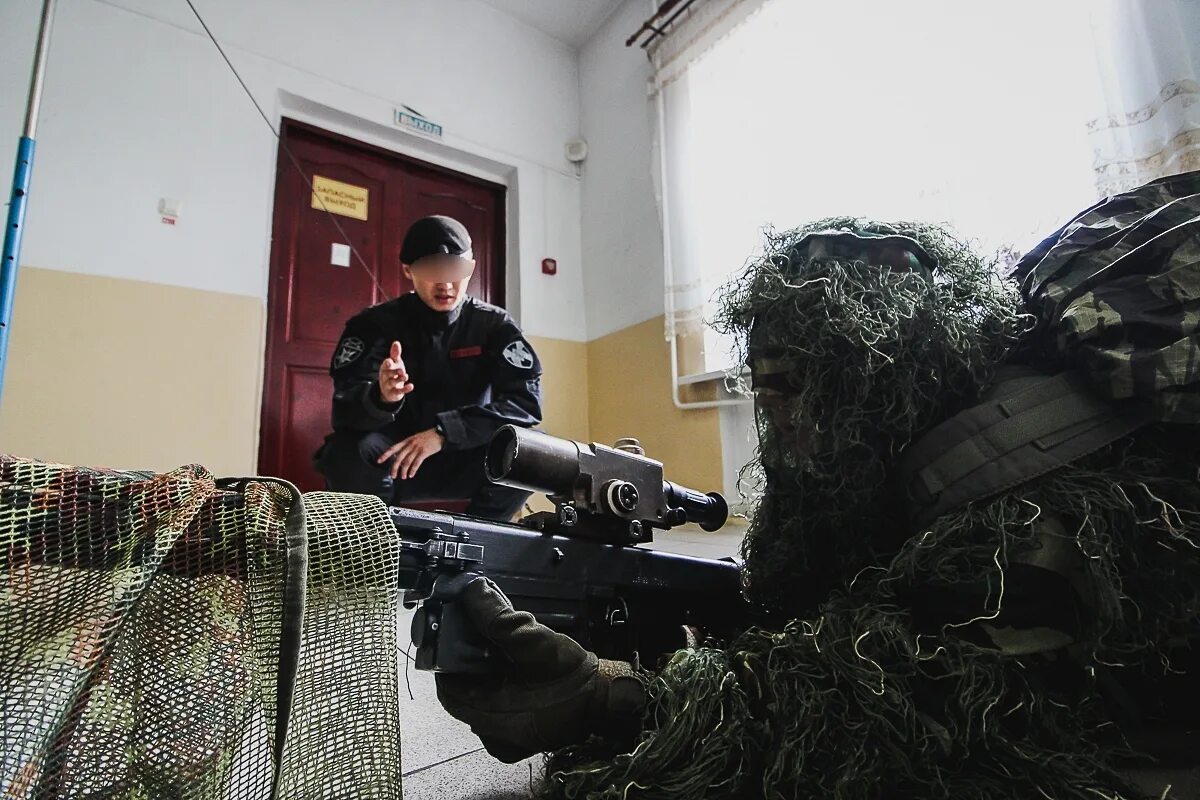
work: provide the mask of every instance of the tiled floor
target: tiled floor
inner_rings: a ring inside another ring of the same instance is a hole
[[[539,776],[541,756],[509,766],[497,761],[482,750],[478,740],[465,725],[451,718],[437,703],[433,674],[408,669],[407,684],[402,682],[400,689],[404,795],[407,800],[511,800],[528,797],[530,784]],[[744,527],[732,526],[715,533],[706,533],[691,525],[659,534],[650,547],[708,558],[720,558],[736,554],[744,532]],[[407,645],[412,612],[404,612],[399,621],[401,641]]]

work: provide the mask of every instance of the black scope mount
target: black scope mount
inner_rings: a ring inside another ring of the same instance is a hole
[[[599,444],[585,444],[510,425],[499,428],[487,447],[485,470],[489,481],[547,495],[556,507],[554,512],[539,512],[521,519],[521,525],[553,533],[600,539],[616,543],[638,543],[652,541],[654,528],[667,529],[692,521],[707,531],[717,531],[728,519],[728,504],[718,492],[702,493],[664,479],[663,464],[633,449],[619,449]]]

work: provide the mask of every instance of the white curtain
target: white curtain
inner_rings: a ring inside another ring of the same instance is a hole
[[[667,268],[665,307],[666,333],[687,372],[703,372],[712,369],[704,355],[704,340],[713,338],[711,331],[704,332],[708,298],[712,288],[701,273],[702,245],[694,221],[703,213],[700,194],[711,189],[702,177],[704,154],[694,151],[692,134],[694,123],[690,94],[692,67],[724,44],[725,40],[741,28],[768,0],[699,0],[672,27],[669,37],[659,39],[651,49],[655,70],[657,121],[654,160],[660,171],[655,175],[660,211],[663,221]],[[678,338],[684,338],[691,347],[677,347]]]
[[[1200,169],[1200,3],[1195,0],[1094,0],[1091,21],[1096,67],[1096,82],[1092,113],[1086,123],[1100,197],[1124,191],[1164,175]]]
[[[757,252],[765,225],[783,229],[821,217],[841,214],[950,223],[984,250],[1018,255],[1099,196],[1166,174],[1200,167],[1196,66],[1200,43],[1200,0],[1020,0],[986,4],[947,0],[846,0],[820,4],[806,0],[707,0],[708,15],[662,45],[657,55],[664,224],[668,234],[667,335],[689,338],[693,357],[684,374],[731,367],[728,344],[699,323],[714,314],[713,293]]]

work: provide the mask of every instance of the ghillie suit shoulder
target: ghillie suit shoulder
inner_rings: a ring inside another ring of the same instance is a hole
[[[1154,729],[1195,730],[1200,709],[1187,682],[1200,674],[1200,351],[1200,172],[1161,179],[1086,209],[1024,256],[1010,272],[1020,288],[1023,309],[1036,320],[983,401],[936,426],[907,449],[897,471],[913,522],[933,551],[972,553],[965,560],[983,564],[999,530],[1007,571],[997,566],[969,578],[929,579],[929,564],[916,557],[898,559],[892,568],[921,589],[926,611],[955,595],[987,592],[986,584],[1007,581],[1008,608],[995,599],[991,619],[976,625],[1009,649],[1036,649],[1031,632],[1051,616],[1076,642],[1071,656],[1085,667],[1113,719],[1134,738]]]

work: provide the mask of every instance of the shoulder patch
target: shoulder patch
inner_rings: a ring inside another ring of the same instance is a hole
[[[513,366],[519,369],[531,369],[534,364],[534,355],[523,340],[517,339],[504,347],[502,354],[505,360]]]
[[[336,352],[333,363],[334,368],[340,368],[352,363],[362,355],[365,349],[365,344],[362,339],[355,337],[347,337],[342,339]]]

